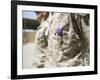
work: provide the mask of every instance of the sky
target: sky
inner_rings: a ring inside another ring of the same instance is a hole
[[[37,14],[33,11],[23,11],[23,18],[30,19],[36,19]]]

